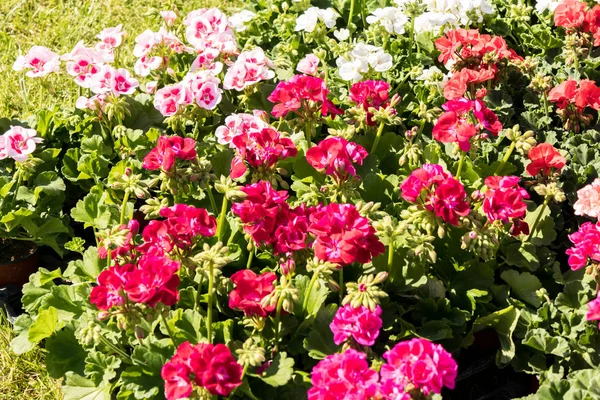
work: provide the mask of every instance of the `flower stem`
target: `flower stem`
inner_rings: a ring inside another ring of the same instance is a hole
[[[459,161],[459,163],[457,171],[455,178],[458,180],[462,171],[462,166],[463,168],[464,161],[466,154],[466,153],[461,151],[461,155]]]
[[[374,153],[376,150],[382,134],[385,124],[384,122],[381,122],[378,128],[376,135],[375,140],[371,149],[371,150],[370,154]]]
[[[176,347],[178,346],[176,340],[175,342],[174,336],[166,319],[164,315],[165,314],[161,312],[161,318],[164,324],[168,334],[174,346]]]
[[[545,210],[548,205],[550,197],[546,195],[544,202],[541,207],[540,211],[536,218],[536,219],[530,229],[530,232],[527,238],[527,240],[534,234],[537,228],[543,214],[544,214]]]
[[[208,294],[207,317],[207,334],[209,343],[212,343],[212,309],[213,301],[214,279],[214,267],[211,261],[209,268],[209,281]]]
[[[278,300],[276,308],[275,327],[275,335],[274,352],[277,353],[279,348],[280,323],[281,312],[284,296],[280,295],[279,299]]]
[[[343,271],[343,267],[341,267],[339,273],[339,305],[341,306],[342,304],[344,292],[344,282]]]
[[[305,124],[305,136],[307,143],[308,148],[312,147],[311,146],[312,140],[312,122],[307,120]]]
[[[196,311],[198,306],[201,292],[201,290],[203,283],[203,279],[204,275],[202,274],[201,273],[199,281],[195,298],[194,306],[193,310]]]
[[[311,292],[312,292],[313,287],[316,282],[318,275],[315,270],[315,272],[312,277],[310,281],[306,292],[305,295],[303,303],[303,310],[307,315],[308,317],[307,307]]]
[[[249,252],[249,256],[247,262],[246,269],[249,269],[251,267],[254,256],[255,249],[254,248]]]
[[[17,180],[14,192],[14,196],[12,196],[10,207],[11,211],[12,210],[14,206],[17,199],[19,187],[21,186],[23,178],[23,175],[20,168],[20,164],[19,163],[15,163],[17,167],[17,171],[15,173],[15,177],[13,177],[14,180],[16,176],[16,180]]]
[[[548,107],[548,103],[547,94],[544,90],[543,97],[543,102],[545,117],[548,118],[549,118]]]
[[[217,208],[216,203],[212,192],[212,188],[209,184],[207,191],[207,194],[210,201],[213,214],[217,215],[216,214],[217,212]]]
[[[389,251],[388,255],[388,259],[387,263],[388,271],[389,272],[391,273],[393,264],[394,254],[394,248],[393,237],[391,237],[390,240],[388,247],[388,251]]]
[[[121,208],[120,217],[120,225],[123,225],[124,223],[125,217],[125,213],[127,206],[129,198],[130,193],[129,190],[125,190],[125,192]]]
[[[365,11],[366,9],[364,2],[363,1],[365,0],[359,0],[361,1],[360,8],[360,12],[362,23],[363,29],[367,26],[366,21]]]
[[[351,23],[352,25],[352,20],[354,12],[355,4],[355,0],[351,0],[350,4],[350,8],[349,13],[347,24],[347,29],[350,29]]]
[[[130,356],[122,350],[117,347],[112,343],[104,337],[100,335],[99,337],[101,342],[116,353],[122,357],[124,362],[131,365],[132,363],[130,359]]]
[[[502,170],[505,166],[509,159],[516,146],[516,141],[513,141],[510,146],[507,152],[504,156],[501,162],[497,168],[494,173],[494,175],[498,175]]]
[[[217,229],[217,237],[220,242],[222,238],[225,221],[227,210],[228,202],[226,196],[224,195],[222,202],[220,215],[219,216],[218,224]]]

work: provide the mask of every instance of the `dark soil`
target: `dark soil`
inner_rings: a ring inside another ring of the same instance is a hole
[[[7,263],[17,261],[25,258],[29,256],[34,253],[37,247],[34,243],[26,241],[21,241],[6,239],[0,239],[0,263]]]

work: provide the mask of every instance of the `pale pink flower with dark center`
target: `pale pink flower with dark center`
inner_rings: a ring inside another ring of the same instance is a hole
[[[13,70],[20,71],[27,69],[26,76],[34,78],[37,77],[42,77],[54,72],[58,72],[59,70],[60,62],[59,55],[47,48],[42,46],[33,46],[25,56],[19,56],[13,64]]]
[[[597,178],[590,184],[577,191],[577,195],[578,199],[573,207],[576,215],[584,216],[583,215],[593,218],[598,218],[600,215],[600,179]]]
[[[87,109],[94,111],[104,112],[106,108],[106,94],[98,94],[89,98],[81,96],[76,100],[75,107],[82,110]]]
[[[101,70],[105,63],[114,61],[111,57],[111,55],[105,52],[100,52],[84,46],[82,41],[80,41],[71,52],[63,55],[61,59],[67,61],[66,68],[68,73],[75,78],[75,82],[79,85],[85,88],[89,88],[91,82],[90,78]]]
[[[318,66],[320,61],[318,57],[313,54],[309,54],[299,62],[296,69],[300,72],[305,74],[314,76],[318,74]]]
[[[175,12],[170,10],[165,10],[167,11],[161,11],[160,14],[167,26],[172,26],[177,17],[176,13]]]
[[[209,110],[215,109],[222,99],[222,91],[219,86],[220,80],[212,75],[210,72],[204,71],[199,71],[195,73],[189,74],[184,78],[184,83],[189,87],[196,102],[199,107]]]
[[[0,154],[5,154],[9,157],[13,158],[15,161],[22,162],[26,160],[30,154],[34,152],[36,147],[36,143],[41,143],[43,139],[35,136],[37,135],[36,130],[24,128],[20,126],[11,126],[10,129],[3,134],[4,150],[0,150]],[[0,143],[0,148],[3,146]]]
[[[154,47],[160,44],[163,40],[161,33],[150,31],[152,30],[147,29],[135,38],[135,44],[133,52],[134,56],[138,57],[142,57],[148,54],[152,51]]]
[[[179,111],[187,105],[192,104],[193,100],[193,96],[191,90],[185,85],[181,83],[177,83],[177,84],[166,86],[158,90],[155,95],[154,102],[155,108],[161,112],[165,116],[173,116]]]
[[[99,33],[96,37],[102,42],[99,44],[102,49],[113,49],[119,47],[121,44],[125,33],[122,29],[122,24],[117,25],[119,26],[106,28]]]
[[[264,80],[269,80],[275,77],[275,73],[269,68],[274,68],[273,64],[266,56],[262,48],[257,48],[253,50],[241,53],[236,61],[228,70],[225,76],[223,84],[224,89],[229,90],[233,89],[240,91],[247,87]]]
[[[119,94],[129,95],[133,94],[139,85],[139,81],[131,76],[131,74],[124,68],[114,69],[113,76],[111,82],[111,88],[113,93],[118,96]]]

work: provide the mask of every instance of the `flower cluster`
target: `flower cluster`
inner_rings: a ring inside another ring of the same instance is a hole
[[[497,77],[499,70],[499,62],[504,61],[519,60],[521,59],[513,50],[509,49],[503,37],[480,34],[478,30],[455,29],[447,32],[443,37],[436,39],[435,43],[436,47],[441,53],[438,59],[454,72],[444,89],[444,95],[448,101],[463,98],[467,92],[472,96],[483,97],[485,89],[476,93],[477,85]]]
[[[337,180],[346,180],[350,176],[356,176],[356,171],[354,164],[362,165],[363,160],[367,157],[368,153],[363,147],[355,143],[346,141],[345,139],[337,137],[330,137],[319,142],[318,145],[312,147],[307,151],[306,156],[307,162],[317,170],[332,176]]]
[[[255,84],[261,81],[272,79],[275,75],[271,68],[275,68],[273,64],[266,56],[261,48],[257,48],[253,50],[244,52],[240,54],[234,64],[228,70],[224,79],[223,87],[228,90],[234,89],[238,91],[242,91],[247,87]]]
[[[600,6],[596,5],[590,8],[586,2],[575,0],[562,0],[556,7],[554,11],[554,22],[555,26],[563,27],[569,32],[580,30],[582,32],[588,33],[593,36],[594,46],[600,46]]]
[[[382,325],[382,321],[380,317],[382,310],[378,305],[372,312],[368,307],[362,306],[355,308],[350,305],[346,305],[338,309],[334,318],[330,325],[330,328],[334,335],[334,341],[338,346],[351,337],[359,344],[365,346],[371,346],[375,343]]]
[[[582,126],[588,126],[593,118],[590,114],[584,114],[585,109],[589,107],[600,111],[600,88],[598,88],[594,81],[586,79],[578,81],[571,79],[567,79],[554,88],[552,88],[548,94],[548,100],[556,104],[558,108],[557,112],[563,120],[565,125],[565,129],[579,132]]]
[[[295,157],[298,151],[292,140],[286,137],[282,137],[280,133],[270,126],[262,129],[249,129],[244,133],[234,136],[231,142],[236,151],[236,155],[232,161],[231,165],[230,178],[235,179],[242,177],[247,171],[246,163],[252,167],[261,177],[270,175],[278,161],[290,157]]]
[[[527,165],[526,170],[528,174],[535,177],[539,174],[545,177],[551,176],[552,171],[558,172],[566,165],[566,158],[560,154],[560,152],[548,143],[541,143],[530,150],[527,155],[531,162]]]
[[[573,206],[576,215],[588,216],[596,219],[600,217],[600,179],[595,179],[592,183],[577,191],[577,200]]]
[[[574,245],[574,246],[566,250],[566,254],[569,255],[568,263],[572,270],[577,270],[586,266],[588,259],[594,262],[600,262],[600,223],[594,224],[590,222],[585,222],[580,226],[578,231],[568,236],[570,240]]]
[[[203,343],[193,346],[188,342],[184,342],[177,349],[176,354],[162,367],[161,375],[165,382],[165,393],[167,400],[174,400],[186,398],[192,393],[193,389],[192,381],[198,386],[204,389],[214,396],[227,396],[237,387],[241,385],[242,367],[236,360],[227,346],[220,344],[215,345]]]
[[[378,383],[379,379],[377,372],[369,368],[365,354],[352,349],[350,349],[342,353],[331,355],[321,361],[313,368],[311,376],[313,386],[308,390],[308,400],[324,400],[365,399],[375,398],[379,391]]]
[[[295,31],[302,31],[312,33],[316,28],[318,23],[321,22],[329,29],[334,27],[338,18],[341,16],[332,8],[322,9],[315,7],[309,7],[305,12],[297,17],[296,22]]]
[[[271,272],[266,272],[259,275],[248,269],[244,269],[236,272],[230,278],[236,288],[229,293],[229,307],[238,310],[243,311],[246,316],[257,316],[264,317],[275,310],[275,304],[262,305],[262,300],[273,292],[274,288],[273,283],[277,280],[277,276]]]
[[[485,192],[485,198],[483,202],[482,209],[490,222],[499,221],[505,224],[512,221],[512,232],[516,237],[521,233],[529,234],[529,229],[527,223],[522,220],[527,212],[527,205],[522,201],[529,198],[527,191],[519,186],[520,178],[515,176],[491,176],[485,179],[485,184],[487,188]]]
[[[393,349],[386,352],[383,356],[388,362],[381,367],[381,385],[387,392],[391,388],[396,389],[391,393],[400,392],[409,384],[423,391],[425,395],[432,393],[440,394],[443,386],[454,389],[457,372],[457,364],[450,354],[441,345],[433,343],[425,339],[417,338],[398,343]]]
[[[126,305],[126,300],[154,307],[160,302],[168,306],[175,304],[179,298],[178,286],[181,280],[177,274],[181,264],[169,258],[168,254],[176,247],[184,250],[193,245],[197,236],[213,236],[216,230],[216,220],[203,209],[183,204],[177,204],[172,207],[160,209],[160,214],[166,220],[152,220],[144,229],[142,233],[143,243],[134,246],[133,237],[138,228],[136,224],[130,224],[124,242],[114,250],[115,256],[111,255],[109,262],[117,261],[115,265],[103,271],[98,278],[98,286],[94,287],[90,295],[90,301],[100,309],[105,310]]]
[[[230,148],[234,148],[233,139],[238,136],[248,137],[251,132],[257,131],[261,131],[271,126],[263,118],[265,113],[255,109],[254,114],[239,113],[241,114],[231,114],[225,118],[225,125],[220,126],[215,130],[215,135],[219,144],[225,145],[229,145]]]
[[[372,45],[359,42],[355,44],[353,49],[345,57],[341,56],[336,59],[336,63],[338,68],[338,73],[341,78],[346,81],[358,82],[363,79],[364,75],[370,73],[370,71],[381,72],[385,72],[392,68],[393,62],[392,56],[379,47]]]
[[[427,210],[435,212],[436,215],[446,222],[456,226],[459,222],[458,217],[464,217],[469,214],[470,210],[466,192],[462,183],[453,177],[439,165],[435,164],[424,164],[421,168],[414,170],[408,178],[402,182],[400,187],[402,198],[412,203],[416,203],[424,206]]]
[[[184,138],[177,136],[162,136],[158,138],[157,146],[150,151],[145,157],[143,163],[143,168],[150,170],[158,170],[160,169],[166,172],[170,171],[176,164],[176,160],[194,160],[197,156],[196,149],[196,140],[189,138]]]
[[[312,400],[365,399],[377,398],[393,400],[409,400],[413,397],[408,391],[418,390],[425,396],[435,393],[440,394],[443,387],[454,388],[457,374],[457,364],[450,354],[441,346],[424,339],[417,338],[399,343],[391,350],[383,354],[387,362],[381,368],[379,373],[369,368],[365,354],[349,348],[345,352],[331,355],[318,363],[313,369],[311,376],[313,386],[309,389],[308,398]]]
[[[33,46],[25,56],[19,56],[13,64],[13,70],[20,71],[27,69],[26,76],[33,78],[42,77],[54,72],[58,72],[60,68],[60,56],[44,46]]]
[[[193,65],[195,65],[210,69],[215,62],[215,59],[221,54],[227,55],[236,53],[237,49],[237,45],[235,35],[228,25],[228,20],[225,14],[216,8],[204,8],[192,11],[188,14],[184,21],[186,27],[185,34],[187,40],[194,48],[199,53]]]
[[[19,126],[11,126],[10,129],[0,136],[0,160],[7,158],[11,158],[19,162],[26,161],[30,154],[34,152],[36,148],[36,144],[42,142],[42,138],[37,137],[37,132],[33,129],[29,129]]]
[[[303,75],[296,75],[286,81],[280,82],[268,98],[268,100],[275,104],[272,111],[272,115],[276,117],[285,117],[289,112],[293,112],[308,120],[312,120],[314,116],[321,114],[322,116],[342,114],[342,110],[338,109],[327,97],[329,92],[324,81],[318,77]]]
[[[465,152],[471,150],[471,142],[475,139],[482,139],[487,137],[486,133],[481,131],[484,129],[495,135],[502,129],[502,125],[494,112],[487,108],[484,102],[479,99],[473,100],[469,100],[465,98],[461,98],[446,102],[443,106],[445,112],[440,116],[435,125],[432,133],[434,138],[443,143],[457,143],[460,149]]]
[[[370,108],[378,110],[387,106],[388,102],[390,85],[386,81],[370,80],[368,81],[355,82],[350,89],[350,99],[358,105],[362,107],[363,110],[367,112],[367,124],[371,126],[375,125],[376,123],[373,119],[373,114],[370,110]]]
[[[317,238],[313,244],[315,255],[320,260],[342,265],[348,265],[355,262],[364,263],[370,262],[372,258],[384,252],[386,248],[375,235],[375,230],[370,224],[368,219],[361,216],[355,206],[351,204],[344,204],[332,203],[326,206],[320,205],[310,215],[310,224],[308,230]]]

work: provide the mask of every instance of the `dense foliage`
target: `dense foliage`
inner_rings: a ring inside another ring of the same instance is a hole
[[[0,121],[1,238],[46,244],[71,261],[65,269],[41,269],[22,290],[26,313],[17,319],[11,349],[22,354],[43,341],[50,375],[63,378],[65,399],[136,399],[155,398],[424,399],[451,393],[461,369],[461,356],[488,332],[498,339],[496,365],[536,376],[541,386],[532,399],[598,398],[600,391],[597,370],[600,312],[598,264],[600,260],[600,133],[596,130],[599,106],[600,6],[576,0],[526,2],[513,0],[446,1],[376,0],[291,1],[259,0],[245,10],[226,15],[217,8],[162,12],[129,38],[120,26],[100,30],[97,43],[79,43],[64,56],[40,45],[15,59],[13,69],[41,82],[40,90],[53,91],[45,79],[50,74],[68,74],[79,87],[72,109],[41,110],[27,121]],[[134,62],[119,57],[124,46],[133,47]]]

